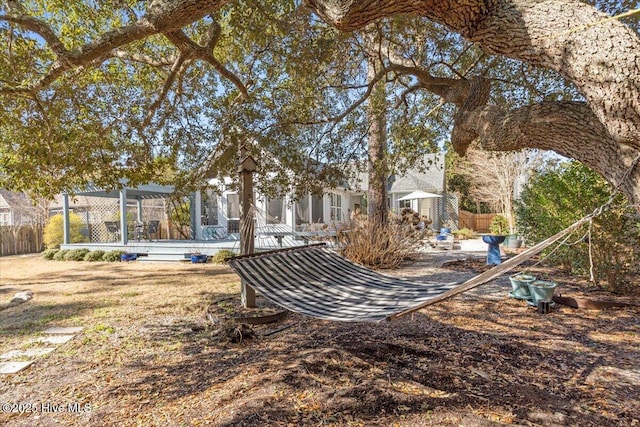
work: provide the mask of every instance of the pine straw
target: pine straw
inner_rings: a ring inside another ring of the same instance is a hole
[[[35,292],[33,301],[0,312],[0,351],[9,351],[49,326],[85,326],[83,333],[19,374],[1,378],[0,397],[1,402],[89,403],[91,413],[0,414],[0,426],[68,425],[91,426],[265,425],[418,426],[425,425],[486,426],[500,424],[547,425],[633,425],[640,420],[637,398],[640,393],[640,315],[634,310],[582,311],[562,308],[543,316],[520,301],[509,299],[507,277],[399,321],[376,324],[349,324],[325,322],[292,315],[278,325],[253,326],[256,336],[234,344],[217,338],[202,313],[214,301],[238,295],[238,280],[226,267],[177,264],[102,264],[45,262],[30,258],[0,258],[1,298],[26,288]],[[401,272],[413,277],[434,273],[441,280],[459,281],[470,273],[434,267],[424,261]],[[565,294],[594,296],[582,284],[563,277],[560,286]]]

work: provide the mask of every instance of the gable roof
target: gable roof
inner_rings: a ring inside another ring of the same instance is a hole
[[[444,153],[433,153],[425,154],[423,160],[427,170],[421,171],[414,169],[410,170],[402,175],[391,175],[390,182],[389,193],[405,193],[419,190],[436,193],[441,193],[445,191],[445,168]]]

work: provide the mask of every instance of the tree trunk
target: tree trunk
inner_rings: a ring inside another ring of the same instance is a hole
[[[246,162],[247,158],[247,150],[244,144],[240,147],[239,154],[239,163],[240,199],[240,255],[246,255],[253,254],[255,249],[254,230],[254,225],[255,211],[253,189],[253,173],[255,169],[250,162]],[[241,302],[245,308],[256,308],[256,291],[248,284],[246,280],[241,279]]]
[[[368,164],[369,178],[368,201],[368,218],[376,224],[382,226],[386,224],[388,215],[388,200],[387,182],[389,174],[387,159],[386,120],[386,103],[384,79],[376,84],[368,101],[367,112],[369,129],[368,134]],[[373,80],[379,66],[379,61],[374,57],[369,57],[367,67],[367,77],[369,82]]]
[[[583,108],[577,103],[540,104],[507,113],[502,112],[496,107],[485,106],[484,91],[477,91],[478,99],[467,99],[457,118],[454,136],[457,151],[464,152],[471,141],[478,137],[485,148],[497,150],[510,150],[528,147],[549,149],[581,161],[600,173],[613,185],[618,186],[640,210],[640,166],[629,169],[640,154],[640,38],[631,28],[578,0],[512,1],[470,0],[463,2],[451,0],[306,0],[326,20],[345,30],[354,30],[382,17],[400,13],[415,13],[443,24],[479,45],[488,53],[504,55],[559,72],[573,82],[585,97],[589,108]],[[567,105],[570,111],[561,111]]]

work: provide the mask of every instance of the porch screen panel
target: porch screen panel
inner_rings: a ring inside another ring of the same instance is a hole
[[[299,226],[303,224],[309,223],[309,196],[303,196],[295,205],[295,226]]]
[[[312,198],[312,222],[317,223],[325,223],[324,217],[323,202],[323,197],[314,195]]]

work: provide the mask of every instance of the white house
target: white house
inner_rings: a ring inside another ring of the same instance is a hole
[[[338,188],[322,195],[305,195],[298,201],[289,196],[273,198],[258,194],[254,195],[257,227],[272,225],[284,225],[291,229],[302,231],[312,228],[321,228],[325,225],[332,228],[339,228],[341,224],[349,220],[352,211],[362,208],[364,192],[343,188]],[[219,182],[214,183],[223,189],[222,193],[218,195],[212,191],[202,197],[202,225],[225,229],[229,233],[237,233],[239,229],[240,213],[240,195],[231,185],[230,178],[221,186]]]
[[[257,226],[282,225],[300,231],[338,228],[349,220],[353,211],[366,211],[366,193],[368,189],[367,174],[361,174],[355,182],[329,191],[322,195],[308,195],[299,200],[294,200],[290,197],[271,198],[255,193],[256,218]],[[409,207],[432,220],[434,225],[439,224],[444,206],[445,182],[445,165],[443,153],[425,154],[424,163],[429,166],[425,171],[411,170],[400,176],[390,176],[389,181],[389,207],[394,212],[398,212],[405,207]],[[240,195],[233,189],[230,178],[224,182],[212,181],[211,183],[224,189],[220,195],[212,191],[202,196],[202,224],[205,228],[210,227],[223,229],[230,233],[239,232],[240,210]],[[431,195],[414,199],[399,200],[418,190]]]

